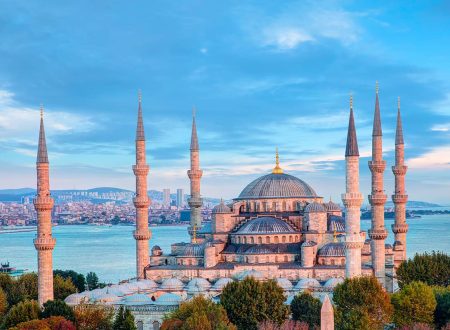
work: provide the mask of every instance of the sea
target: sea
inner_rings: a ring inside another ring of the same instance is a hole
[[[100,281],[108,283],[116,283],[121,280],[132,278],[135,273],[135,241],[132,234],[134,226],[119,226],[62,225],[53,227],[53,234],[57,242],[53,253],[54,269],[71,269],[84,274],[93,271],[99,276]],[[435,250],[450,253],[450,215],[425,215],[420,218],[408,219],[409,229],[407,236],[407,253],[409,258],[418,253]],[[35,231],[15,231],[0,234],[0,262],[9,261],[12,267],[29,271],[35,271],[37,267],[36,251],[33,244],[33,239],[36,235]],[[189,242],[189,237],[186,226],[160,226],[151,228],[152,235],[149,246],[158,245],[166,252],[170,252],[170,244],[177,242]],[[386,242],[392,244],[394,238],[390,227],[394,220],[386,219],[386,227],[390,233]],[[361,228],[366,231],[370,226],[370,220],[361,220]]]

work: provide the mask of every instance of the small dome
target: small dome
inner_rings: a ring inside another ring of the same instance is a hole
[[[317,245],[318,244],[312,241],[308,240],[306,241],[300,246],[305,247],[313,247]]]
[[[139,293],[124,297],[121,302],[121,304],[129,306],[143,305],[147,305],[155,303],[152,300],[148,295],[140,293]]]
[[[162,282],[161,287],[162,290],[176,290],[174,291],[182,290],[184,285],[183,284],[179,279],[175,278],[170,278],[166,279]]]
[[[215,282],[212,288],[214,290],[220,291],[229,283],[233,282],[234,281],[230,278],[221,278]]]
[[[226,205],[224,203],[222,199],[221,202],[221,203],[215,206],[212,211],[213,214],[225,214],[230,213],[232,212],[230,208]]]
[[[94,300],[99,296],[106,292],[105,291],[104,289],[95,289],[91,291],[85,291],[84,293],[89,299]]]
[[[186,244],[182,250],[178,255],[181,256],[186,256],[193,257],[191,256],[199,257],[203,256],[203,245],[199,244]]]
[[[152,290],[158,287],[157,283],[152,280],[148,279],[143,279],[145,280],[140,280],[136,282],[140,290]]]
[[[329,202],[324,204],[326,211],[331,212],[340,212],[342,211],[341,207],[337,204],[333,202],[330,200]]]
[[[211,285],[206,279],[196,277],[198,278],[193,278],[187,285],[187,289],[188,293],[194,293],[207,291],[211,286]]]
[[[293,284],[286,278],[277,278],[275,279],[278,285],[285,290],[291,290],[293,288]]]
[[[160,246],[156,245],[155,244],[152,248],[152,251],[158,251],[162,250]]]
[[[129,282],[119,285],[121,286],[125,288],[127,288],[125,289],[132,292],[136,292],[140,289],[140,285],[136,282]]]
[[[324,213],[327,211],[323,204],[317,203],[318,202],[315,202],[311,203],[306,206],[304,211],[307,213]]]
[[[314,288],[321,287],[320,283],[315,279],[313,278],[303,278],[298,281],[294,288],[296,290],[301,290],[310,289]]]
[[[256,217],[258,218],[251,219],[247,222],[240,228],[238,230],[235,234],[261,234],[284,233],[292,233],[296,231],[286,222],[281,219],[268,216]]]
[[[243,280],[248,277],[252,277],[256,280],[258,281],[262,281],[266,279],[265,278],[264,276],[261,272],[254,270],[246,270],[244,271],[239,273],[235,276],[239,281]]]
[[[272,254],[277,252],[273,252],[270,248],[265,246],[266,245],[253,245],[245,251],[245,254]]]
[[[110,293],[107,290],[107,292],[98,296],[95,300],[97,302],[107,304],[112,304],[117,302],[121,300],[120,299],[117,295]]]
[[[171,305],[179,305],[182,300],[182,297],[176,294],[170,293],[164,293],[153,303],[156,305],[166,305],[164,306]]]
[[[86,294],[82,293],[74,293],[76,294],[72,294],[65,298],[64,301],[67,305],[71,306],[75,306],[81,304],[82,302],[86,303],[90,300],[89,299]]]
[[[344,244],[341,242],[331,242],[333,243],[328,243],[323,246],[319,249],[318,256],[327,257],[341,257],[345,256],[345,251]]]
[[[294,176],[282,173],[271,173],[258,178],[246,186],[242,191],[236,200],[256,199],[267,198],[314,198],[318,197],[315,191],[305,182]]]
[[[342,278],[329,278],[324,285],[325,288],[334,288],[339,284],[343,283],[344,281],[344,279]]]
[[[125,284],[120,284],[122,285],[113,285],[109,287],[107,287],[108,292],[114,294],[118,296],[121,296],[131,294],[135,292],[134,289],[132,289]],[[136,290],[137,292],[137,289]]]

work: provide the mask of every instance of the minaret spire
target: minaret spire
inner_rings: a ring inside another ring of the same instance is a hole
[[[38,254],[38,301],[41,306],[49,300],[53,300],[54,295],[53,290],[53,269],[52,254],[56,241],[52,236],[52,228],[51,213],[54,203],[53,199],[50,194],[49,179],[49,165],[45,135],[43,113],[45,113],[41,104],[40,115],[40,128],[36,167],[37,171],[37,194],[34,200],[34,205],[37,212],[37,235],[34,240],[34,244]]]
[[[363,243],[360,234],[360,209],[363,198],[359,190],[359,154],[353,112],[353,99],[350,95],[350,108],[349,123],[345,156],[346,164],[346,193],[342,194],[342,200],[346,210],[345,215],[345,243],[346,265],[346,277],[351,278],[356,277],[361,275],[361,250]]]
[[[195,243],[197,238],[196,235],[197,230],[201,227],[202,223],[201,210],[203,203],[200,192],[200,181],[203,172],[200,168],[199,151],[199,146],[196,126],[195,113],[195,108],[193,108],[192,119],[192,129],[190,151],[190,170],[186,171],[190,180],[190,187],[191,195],[188,201],[189,206],[191,211],[190,228],[189,230],[192,238],[192,242]]]
[[[136,276],[139,280],[145,278],[145,269],[149,264],[149,241],[151,237],[151,233],[148,227],[148,211],[150,203],[147,190],[147,176],[150,168],[146,162],[146,144],[144,130],[142,111],[142,101],[141,90],[138,93],[138,113],[136,137],[136,165],[133,165],[133,171],[136,177],[136,194],[133,200],[136,210],[136,230],[132,233],[136,241]]]
[[[378,92],[378,81],[376,87],[376,95],[374,117],[372,139],[372,160],[368,162],[369,167],[372,174],[372,188],[371,193],[368,197],[371,205],[371,211],[372,215],[371,228],[368,232],[371,241],[372,263],[374,274],[383,286],[386,286],[385,276],[386,272],[385,267],[385,240],[387,237],[387,233],[384,222],[384,207],[387,197],[384,192],[383,175],[386,166],[386,162],[382,159],[382,131]]]
[[[394,253],[394,263],[397,268],[402,261],[406,260],[406,234],[408,230],[408,225],[406,222],[406,205],[408,198],[405,189],[405,176],[407,171],[407,167],[404,163],[404,144],[403,133],[400,109],[400,97],[398,98],[397,115],[397,122],[395,142],[395,164],[392,168],[395,178],[395,190],[394,195],[391,196],[395,206],[395,221],[392,226],[392,230],[395,234]]]

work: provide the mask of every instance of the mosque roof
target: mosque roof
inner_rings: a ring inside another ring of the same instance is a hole
[[[327,211],[324,205],[316,202],[315,202],[308,204],[305,208],[305,212],[312,213],[324,213]]]
[[[345,252],[344,245],[342,242],[330,242],[321,247],[318,253],[319,256],[328,257],[340,257],[345,256]]]
[[[151,290],[158,287],[157,283],[152,280],[148,279],[144,279],[136,282],[137,285],[140,290]]]
[[[166,290],[179,290],[183,289],[183,284],[179,279],[175,278],[170,278],[163,280],[163,281],[161,285],[161,289]]]
[[[189,243],[184,246],[184,247],[180,252],[178,255],[181,256],[191,256],[198,257],[203,256],[203,245],[199,244],[193,244]]]
[[[253,270],[245,270],[235,275],[235,278],[241,281],[248,277],[252,277],[256,280],[260,281],[265,280],[265,279],[264,275],[260,272],[252,269]]]
[[[151,298],[147,295],[142,293],[137,293],[132,295],[124,297],[120,303],[124,305],[132,306],[139,305],[147,305],[152,304],[154,303]]]
[[[193,278],[187,285],[187,291],[190,293],[199,292],[203,292],[207,290],[211,287],[211,285],[206,279],[197,277],[198,278]]]
[[[236,200],[238,200],[268,198],[313,198],[318,197],[312,187],[300,179],[291,175],[283,173],[271,173],[260,177],[253,181],[244,188]]]
[[[343,217],[337,216],[332,216],[329,216],[327,226],[329,231],[344,232],[345,232],[345,220]]]
[[[280,277],[281,278],[276,278],[275,280],[279,286],[285,290],[291,290],[293,287],[293,283],[292,285],[291,281],[286,278]]]
[[[327,280],[324,285],[325,288],[334,288],[339,284],[343,283],[344,281],[344,279],[342,278],[331,278]]]
[[[214,290],[220,291],[229,283],[233,282],[234,281],[230,278],[221,278],[215,282],[212,288]]]
[[[182,301],[182,297],[179,295],[172,293],[164,293],[153,303],[156,305],[177,305]]]
[[[304,279],[300,279],[295,286],[294,289],[298,290],[307,289],[315,287],[320,287],[320,283],[314,278],[302,278]]]
[[[274,254],[281,253],[298,254],[300,250],[300,243],[284,243],[262,244],[259,245],[255,244],[228,244],[223,252],[223,253],[250,254]]]
[[[84,301],[87,302],[89,299],[86,294],[80,293],[76,293],[68,296],[64,299],[64,302],[69,305],[77,305]]]
[[[330,200],[330,201],[324,204],[325,207],[328,212],[337,211],[342,211],[341,207],[336,203],[335,203]]]
[[[96,297],[95,301],[98,302],[109,304],[112,304],[119,301],[120,299],[118,296],[112,293],[109,293],[108,291]]]
[[[256,217],[258,218],[251,219],[239,228],[236,234],[261,234],[284,233],[294,233],[295,231],[288,223],[278,218],[268,216]]]
[[[223,199],[218,205],[214,206],[213,210],[212,211],[213,214],[222,214],[231,213],[231,208],[224,204]]]

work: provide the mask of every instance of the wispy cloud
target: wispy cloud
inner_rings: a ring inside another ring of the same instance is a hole
[[[435,170],[446,169],[450,169],[450,144],[445,146],[441,146],[434,148],[427,152],[417,157],[409,159],[407,162],[410,168],[415,169],[431,169]]]

